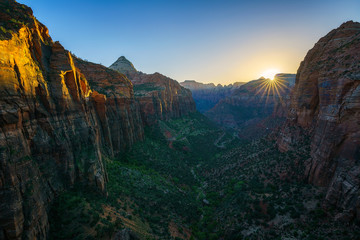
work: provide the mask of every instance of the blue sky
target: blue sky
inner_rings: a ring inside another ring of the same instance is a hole
[[[360,21],[360,0],[305,0],[301,1],[263,0],[241,1],[221,0],[166,0],[128,0],[124,1],[104,0],[100,1],[88,0],[65,0],[59,1],[37,0],[18,0],[32,8],[36,17],[48,27],[53,40],[61,42],[65,48],[82,58],[108,66],[122,55],[127,57],[137,69],[147,73],[160,72],[179,81],[193,79],[203,82],[210,82],[226,84],[237,81],[247,81],[257,78],[268,69],[277,69],[281,72],[295,72],[306,53],[321,37],[347,20]]]

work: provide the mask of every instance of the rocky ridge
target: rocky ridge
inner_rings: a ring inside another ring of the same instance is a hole
[[[205,115],[222,126],[239,130],[240,137],[250,138],[264,135],[263,130],[268,133],[281,123],[280,118],[284,118],[287,101],[290,91],[294,84],[295,74],[286,74],[282,73],[276,75],[274,80],[262,78],[248,82],[233,91],[232,95],[222,100],[206,113]],[[278,122],[275,125],[274,121]]]
[[[206,84],[200,83],[193,80],[187,80],[179,84],[186,88],[191,90],[193,98],[196,104],[198,111],[205,113],[216,105],[219,101],[228,97],[237,89],[242,85],[246,83],[242,82],[236,82],[232,84],[222,86],[221,84],[216,85],[212,83]]]
[[[132,81],[134,88],[135,98],[139,104],[144,123],[150,125],[155,123],[159,120],[167,120],[173,117],[179,117],[187,114],[196,111],[196,107],[190,90],[184,88],[176,81],[159,73],[147,74],[136,71],[134,67],[131,71],[123,69],[129,69],[129,66],[133,66],[132,63],[122,56],[114,63],[109,67],[124,74]]]
[[[360,23],[350,21],[343,24],[338,28],[333,30],[319,40],[308,53],[298,69],[295,86],[291,95],[291,100],[286,123],[281,132],[278,141],[279,149],[283,151],[293,150],[292,146],[306,135],[310,136],[311,142],[311,157],[306,163],[306,175],[310,183],[327,188],[326,201],[326,206],[337,206],[340,212],[336,217],[343,220],[360,219],[360,167],[359,163],[360,155],[360,31]]]
[[[216,87],[217,86],[213,83],[204,84],[204,83],[197,82],[194,80],[185,80],[184,82],[180,82],[180,85],[188,89],[193,90],[194,90],[211,89]]]

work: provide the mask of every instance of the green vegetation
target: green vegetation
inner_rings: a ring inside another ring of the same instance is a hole
[[[309,141],[306,137],[294,147],[297,151],[279,152],[274,141],[266,138],[250,142],[242,142],[231,134],[218,128],[202,115],[195,113],[183,118],[161,121],[156,125],[145,129],[145,140],[136,144],[119,158],[104,157],[104,163],[108,174],[107,195],[79,186],[63,193],[58,197],[52,207],[50,218],[52,239],[109,239],[118,229],[129,228],[143,239],[279,239],[283,236],[291,238],[312,239],[320,239],[324,236],[335,239],[345,236],[350,238],[360,233],[358,227],[352,226],[344,233],[345,226],[341,223],[332,221],[322,207],[323,191],[319,188],[306,184],[303,178],[304,163],[309,157]]]
[[[13,2],[9,1],[3,1],[1,2],[0,3],[0,9],[2,16],[3,14],[2,19],[8,19],[10,20],[2,21],[0,24],[0,40],[3,40],[10,39],[13,33],[18,32],[19,29],[23,26],[29,24],[32,20],[29,14],[26,14],[27,8],[23,5],[14,4]]]
[[[105,164],[108,176],[107,197],[90,189],[85,190],[80,186],[64,193],[59,196],[53,205],[50,217],[52,237],[56,239],[68,239],[77,236],[81,238],[108,238],[117,230],[125,227],[130,228],[140,236],[144,238],[160,237],[164,239],[171,239],[171,235],[180,239],[187,238],[190,227],[200,218],[202,203],[198,197],[201,187],[192,170],[200,161],[205,162],[218,152],[225,152],[226,148],[218,149],[214,146],[208,147],[209,140],[214,141],[223,133],[200,114],[196,113],[184,118],[171,120],[145,129],[145,140],[134,145],[131,150],[125,153],[121,158],[115,159],[104,157]],[[228,146],[234,147],[235,140],[227,134],[223,139],[227,141]],[[88,155],[88,150],[78,154],[82,158]],[[171,233],[175,225],[177,234]],[[169,223],[173,223],[171,228]]]
[[[164,89],[160,86],[157,86],[151,83],[143,83],[145,84],[141,84],[135,85],[133,86],[135,94],[136,95],[142,95],[148,92],[159,90],[160,90]]]

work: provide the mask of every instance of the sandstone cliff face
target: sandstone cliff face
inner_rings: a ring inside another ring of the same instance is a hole
[[[213,83],[207,84],[200,83],[193,80],[187,80],[179,84],[186,88],[191,90],[193,98],[196,104],[197,110],[203,113],[206,112],[212,108],[221,100],[232,95],[233,92],[245,83],[241,82],[237,82],[233,84],[225,85],[223,86],[219,84],[216,87]]]
[[[143,138],[143,130],[139,105],[137,103],[134,97],[133,86],[131,82],[123,75],[113,70],[107,68],[101,65],[83,61],[77,58],[75,59],[76,67],[83,73],[93,90],[92,96],[91,100],[96,110],[101,126],[101,134],[103,142],[102,147],[106,146],[106,149],[110,151],[112,155],[117,155],[137,141]]]
[[[35,19],[30,8],[12,1],[1,1],[0,6],[0,125],[0,239],[45,239],[49,228],[47,212],[49,204],[59,191],[78,182],[82,182],[96,187],[105,193],[106,177],[102,160],[101,150],[105,149],[114,154],[142,137],[142,126],[139,112],[133,96],[132,85],[123,75],[101,66],[89,63],[80,63],[58,43],[51,40],[47,28]],[[114,89],[108,89],[100,93],[106,82],[117,82]]]
[[[175,117],[180,117],[196,110],[196,106],[189,89],[182,88],[178,82],[159,73],[147,74],[136,71],[134,67],[131,71],[125,70],[124,72],[134,85],[134,90],[135,98],[140,106],[141,113],[144,123],[150,125],[156,123],[157,120],[166,120]],[[132,69],[132,68],[128,66],[133,66],[125,57],[121,57],[109,67],[120,72],[124,69]]]
[[[264,132],[268,133],[279,124],[274,124],[275,119],[269,121],[268,117],[272,116],[279,118],[284,117],[284,111],[289,93],[294,84],[295,74],[278,74],[273,82],[272,80],[261,78],[247,83],[234,90],[231,96],[222,100],[205,114],[207,116],[214,121],[223,126],[239,130],[239,137],[250,138],[261,136],[265,134]]]
[[[307,168],[306,172],[309,182],[321,186],[329,187],[326,197],[327,203],[337,206],[344,211],[336,217],[349,220],[355,217],[360,218],[360,120],[360,23],[350,22],[343,24],[320,39],[308,53],[298,69],[296,84],[291,95],[291,101],[287,121],[281,132],[278,142],[280,150],[285,151],[292,148],[292,144],[300,140],[305,133],[311,137],[311,158],[306,164]]]

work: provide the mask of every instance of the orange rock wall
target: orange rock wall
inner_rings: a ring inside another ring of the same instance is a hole
[[[135,101],[131,82],[124,76],[100,65],[84,62],[75,58],[58,43],[51,40],[47,28],[35,19],[30,8],[12,1],[2,1],[0,5],[1,9],[11,8],[11,12],[1,11],[0,16],[1,22],[6,22],[6,32],[0,32],[0,187],[0,239],[46,239],[49,228],[47,211],[48,213],[49,204],[59,191],[80,182],[96,187],[100,194],[106,194],[106,184],[107,178],[102,159],[102,151],[111,155],[117,155],[136,141],[143,138],[143,128],[139,108]],[[11,23],[10,18],[18,19],[18,23]],[[112,88],[105,88],[111,83]]]

